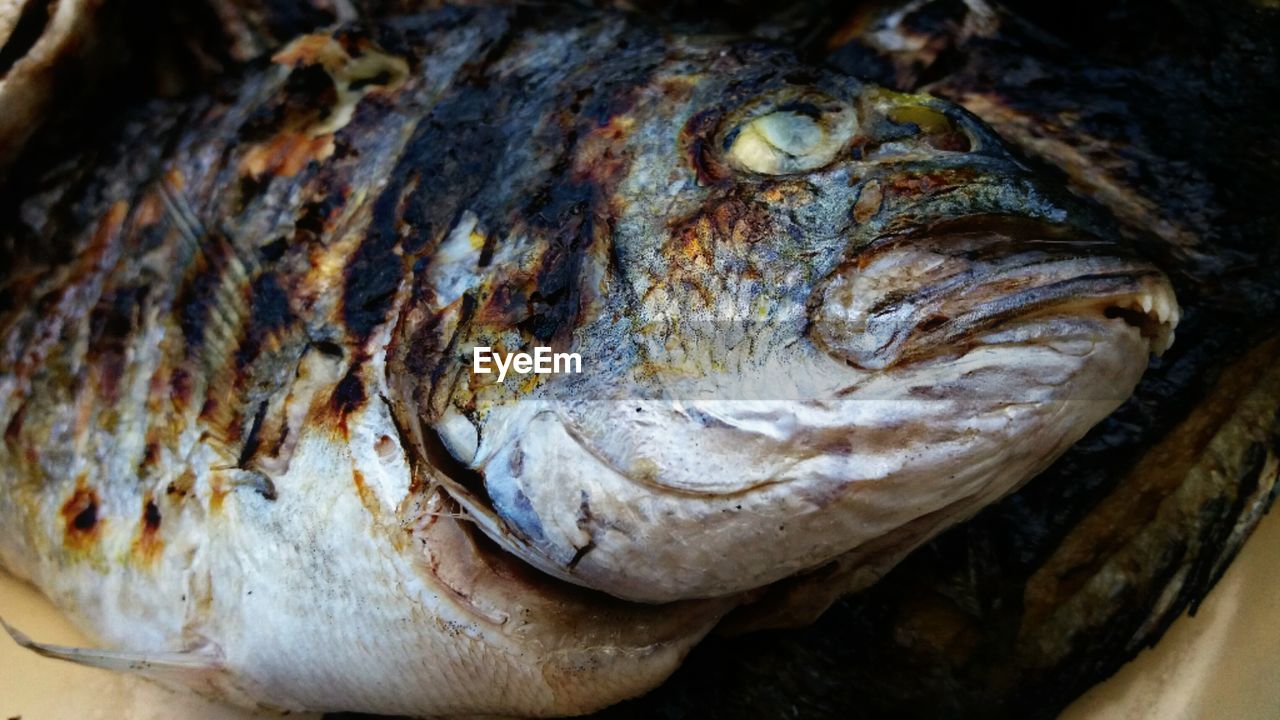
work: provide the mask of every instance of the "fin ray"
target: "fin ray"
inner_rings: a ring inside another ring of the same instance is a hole
[[[187,685],[194,685],[192,681],[204,676],[222,671],[221,654],[214,649],[204,649],[185,652],[134,652],[56,645],[37,642],[0,618],[0,625],[18,645],[45,657],[71,662],[80,665],[120,672],[128,672],[154,678],[177,681]]]

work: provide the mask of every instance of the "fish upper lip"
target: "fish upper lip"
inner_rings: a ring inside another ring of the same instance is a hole
[[[823,350],[864,369],[882,369],[932,356],[966,344],[987,331],[1010,322],[1026,322],[1058,315],[1084,319],[1119,320],[1138,329],[1156,355],[1168,349],[1181,314],[1169,280],[1159,269],[1112,244],[1067,227],[1028,218],[983,215],[939,224],[911,232],[882,237],[857,253],[816,288],[810,303],[810,335]]]

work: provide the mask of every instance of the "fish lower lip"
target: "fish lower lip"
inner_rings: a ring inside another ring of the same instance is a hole
[[[1139,259],[1128,257],[1114,244],[1083,235],[1073,229],[1026,218],[982,216],[932,226],[921,231],[883,239],[861,251],[816,288],[811,306],[810,336],[829,353],[863,369],[881,369],[947,352],[1004,325],[1064,316],[1118,320],[1138,329],[1156,355],[1167,349],[1179,317],[1177,301],[1167,279],[1158,269]]]

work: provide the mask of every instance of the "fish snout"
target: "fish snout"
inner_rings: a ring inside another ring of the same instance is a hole
[[[1171,344],[1180,311],[1169,279],[1159,269],[1113,243],[1063,225],[1012,216],[973,216],[878,238],[841,265],[815,288],[809,303],[810,337],[826,352],[858,368],[876,370],[959,352],[1008,327],[1037,325],[1033,334],[1018,333],[1019,341],[1051,341],[1062,332],[1078,333],[1082,323],[1105,329],[1139,333],[1152,353],[1160,354]]]

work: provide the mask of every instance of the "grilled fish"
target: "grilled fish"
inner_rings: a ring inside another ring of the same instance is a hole
[[[833,13],[825,52],[833,65],[904,91],[927,91],[956,101],[978,114],[1032,162],[1064,179],[1077,194],[1109,215],[1118,234],[1143,247],[1172,278],[1184,313],[1177,344],[1151,367],[1132,398],[1054,464],[1019,491],[922,547],[873,587],[836,603],[813,627],[705,642],[666,686],[642,700],[608,712],[606,718],[783,716],[889,718],[1049,718],[1159,638],[1175,619],[1196,609],[1274,500],[1280,459],[1280,212],[1269,197],[1280,170],[1280,128],[1269,108],[1280,91],[1280,12],[1246,1],[1205,4],[1143,0],[1059,6],[1030,2],[937,2],[866,5],[849,18]],[[795,625],[815,618],[842,589],[843,568],[839,564],[779,584],[720,627],[741,629]]]
[[[975,116],[931,96],[898,93],[799,62],[790,51],[759,42],[675,35],[610,11],[446,10],[298,38],[272,58],[194,101],[145,104],[58,164],[18,203],[8,232],[0,359],[0,562],[41,589],[109,649],[52,648],[18,637],[44,654],[143,673],[245,704],[284,709],[423,714],[553,715],[586,712],[655,687],[723,616],[775,583],[839,560],[855,588],[873,581],[915,547],[1036,475],[1129,396],[1153,353],[1168,348],[1180,312],[1167,276],[1108,232],[1092,213],[1031,171]],[[477,348],[528,352],[540,347],[581,356],[582,373],[493,376],[476,371]]]

